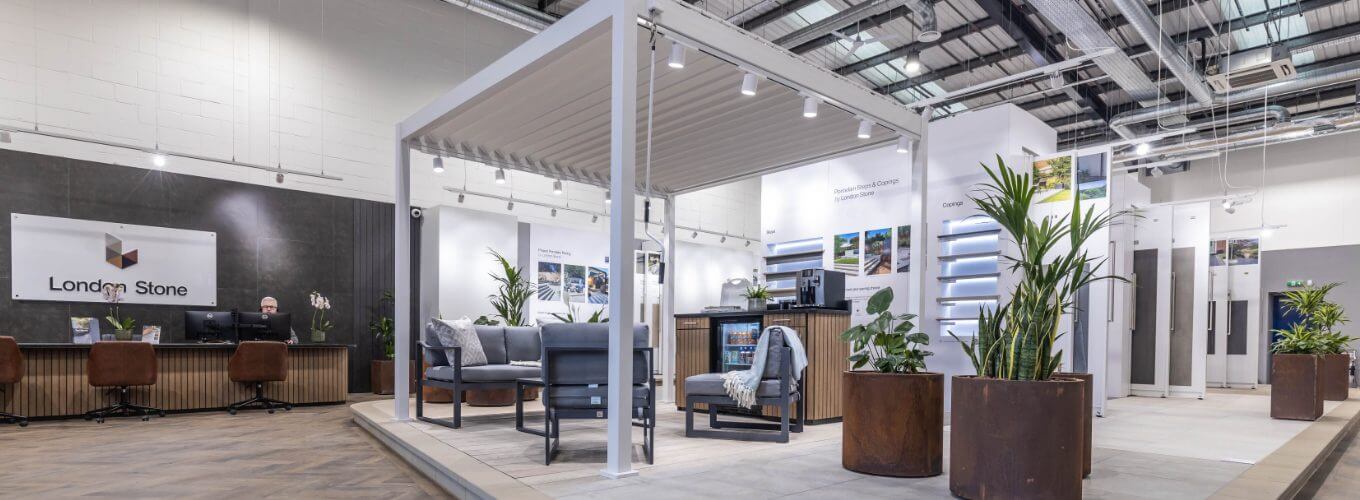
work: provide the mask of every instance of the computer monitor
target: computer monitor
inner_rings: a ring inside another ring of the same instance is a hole
[[[291,336],[291,318],[289,313],[278,313],[270,314],[254,312],[243,312],[238,315],[237,321],[238,337],[240,341],[261,340],[287,342]]]
[[[235,330],[236,322],[229,311],[185,311],[185,324],[186,340],[196,340],[202,342],[225,342],[235,340]]]

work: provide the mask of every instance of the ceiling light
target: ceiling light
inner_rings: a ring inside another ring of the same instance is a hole
[[[557,215],[557,209],[555,208],[554,207],[551,211],[551,215],[552,217],[556,217]]]
[[[445,170],[445,169],[442,157],[436,155],[433,159],[433,172],[436,174],[442,174]]]
[[[754,96],[756,93],[758,81],[758,77],[752,73],[746,73],[743,77],[741,88],[741,94],[749,96]]]
[[[514,202],[512,200],[507,202],[507,210],[513,210],[514,206]]]
[[[503,168],[498,168],[495,174],[495,182],[498,184],[504,184],[506,181],[506,174]]]
[[[896,152],[904,154],[909,152],[909,148],[910,142],[907,136],[900,136],[897,143]]]
[[[907,73],[915,73],[921,70],[921,63],[919,57],[919,53],[911,51],[905,59],[904,68]]]
[[[158,152],[151,155],[151,160],[152,164],[156,167],[163,167],[167,164],[167,160],[166,156]]]
[[[1260,232],[1260,236],[1264,238],[1272,237],[1273,233],[1273,228],[1269,227],[1263,227]]]
[[[1145,155],[1149,153],[1151,149],[1151,145],[1147,142],[1143,142],[1138,144],[1135,148],[1135,154],[1140,156]]]
[[[465,194],[463,193],[459,193],[457,199],[458,203],[463,203],[465,199]]]
[[[668,63],[669,68],[682,69],[685,65],[686,50],[684,46],[678,43],[672,43],[671,52]]]
[[[598,215],[592,215],[591,222],[594,223],[598,222]]]
[[[727,238],[725,235],[721,237],[720,242],[721,243],[725,243],[727,239]]]
[[[612,192],[607,190],[605,194],[605,203],[607,204],[611,204],[612,202]]]
[[[874,123],[872,121],[862,118],[858,127],[857,137],[861,139],[867,139],[871,137]]]
[[[941,32],[937,30],[924,30],[917,34],[916,38],[918,42],[927,43],[932,43],[938,41],[942,36]]]
[[[814,97],[806,97],[804,101],[803,110],[803,116],[806,118],[815,118],[818,114],[818,110],[819,100]]]
[[[280,172],[276,176],[276,183],[281,184],[284,182],[285,178],[284,174]]]
[[[560,179],[554,181],[553,188],[553,194],[557,195],[561,195],[563,191],[562,187],[562,183]]]
[[[697,238],[699,232],[695,231],[693,232],[692,233],[691,238],[693,239]]]

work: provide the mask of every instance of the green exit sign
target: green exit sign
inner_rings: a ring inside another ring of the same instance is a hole
[[[1286,287],[1302,287],[1310,284],[1312,280],[1290,280],[1286,282]]]

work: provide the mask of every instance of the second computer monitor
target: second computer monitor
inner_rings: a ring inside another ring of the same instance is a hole
[[[287,342],[291,336],[291,318],[289,313],[276,313],[272,314],[243,312],[238,316],[238,335],[239,341],[262,340]]]

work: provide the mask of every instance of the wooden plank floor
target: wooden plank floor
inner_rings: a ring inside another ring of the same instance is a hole
[[[101,424],[79,420],[33,422],[28,428],[0,424],[0,498],[67,498],[91,496],[126,498],[234,498],[257,497],[300,498],[374,498],[395,499],[440,498],[445,494],[355,425],[347,405],[318,407],[301,407],[271,415],[256,410],[231,416],[224,413],[183,414],[142,422],[138,419],[117,418]],[[351,402],[375,399],[367,395],[355,395]]]

